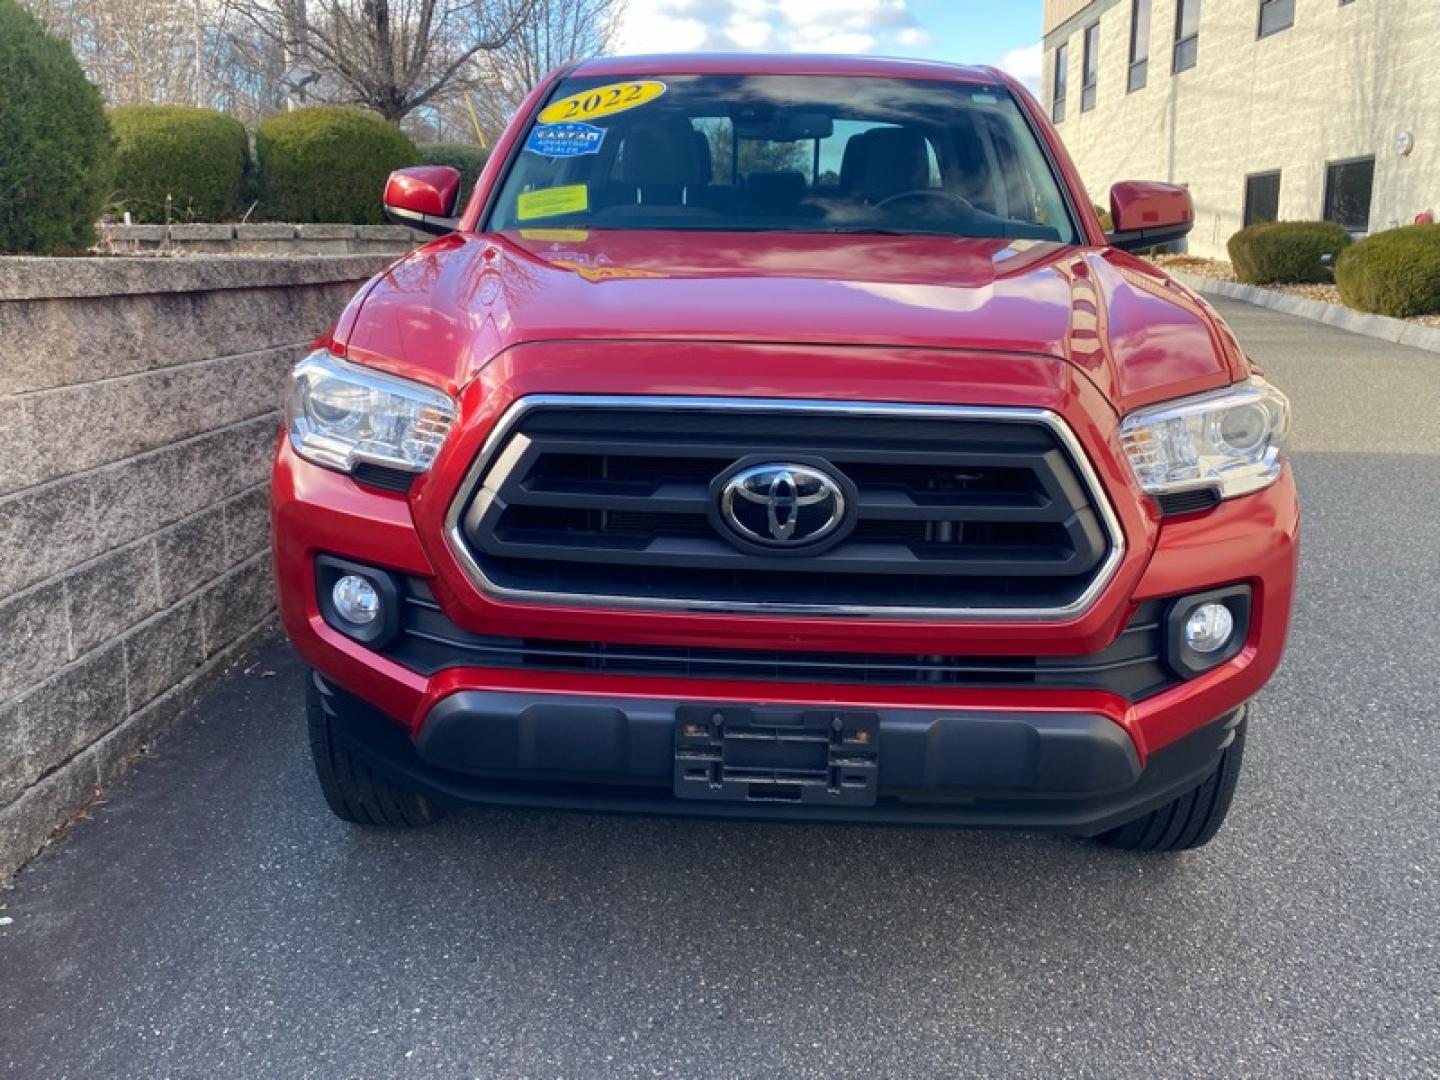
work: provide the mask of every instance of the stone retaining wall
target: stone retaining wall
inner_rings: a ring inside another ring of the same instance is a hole
[[[172,258],[0,259],[0,882],[41,847],[53,829],[85,806],[145,744],[165,730],[225,664],[273,626],[266,484],[286,372],[310,341],[326,329],[361,283],[389,262],[385,255],[299,258]]]
[[[157,252],[275,255],[400,254],[433,238],[404,226],[389,224],[384,225],[252,223],[242,224],[209,223],[124,225],[103,223],[98,227],[100,251],[119,254]]]

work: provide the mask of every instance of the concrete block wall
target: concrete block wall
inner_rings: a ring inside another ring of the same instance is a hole
[[[1317,220],[1323,215],[1326,163],[1373,155],[1376,161],[1370,223],[1372,233],[1408,223],[1425,208],[1440,211],[1440,80],[1433,71],[1440,44],[1440,4],[1411,0],[1296,0],[1294,26],[1258,39],[1259,0],[1202,0],[1197,65],[1172,75],[1172,56],[1178,0],[1152,0],[1147,86],[1131,93],[1127,89],[1132,0],[1053,0],[1047,7],[1042,103],[1049,110],[1055,79],[1056,49],[1069,42],[1067,116],[1057,127],[1095,202],[1108,206],[1108,188],[1118,180],[1157,180],[1188,184],[1196,205],[1196,226],[1188,241],[1191,253],[1225,259],[1227,239],[1242,227],[1245,178],[1254,173],[1281,171],[1279,216],[1285,220]],[[1097,103],[1091,111],[1081,111],[1085,28],[1099,22]],[[1396,151],[1396,135],[1403,130],[1414,136],[1414,149],[1404,156]]]
[[[102,223],[98,228],[100,250],[107,253],[126,254],[154,252],[261,255],[401,254],[433,237],[402,225],[247,223],[243,224],[217,223],[136,224]]]
[[[188,258],[0,259],[0,882],[37,851],[50,834],[120,773],[135,752],[167,728],[215,674],[273,626],[266,481],[287,371],[311,340],[330,325],[359,286],[389,261],[384,255],[298,258]]]

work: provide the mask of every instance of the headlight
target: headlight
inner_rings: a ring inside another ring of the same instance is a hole
[[[1126,417],[1120,425],[1120,440],[1142,488],[1151,495],[1203,488],[1213,488],[1224,499],[1257,491],[1276,481],[1283,465],[1290,426],[1290,406],[1286,397],[1262,379],[1254,378],[1226,389],[1139,410]]]
[[[433,461],[458,415],[454,402],[446,394],[429,387],[346,363],[323,349],[309,355],[294,368],[285,417],[291,441],[297,453],[316,464],[349,472],[356,463],[369,462],[411,472],[424,472]]]

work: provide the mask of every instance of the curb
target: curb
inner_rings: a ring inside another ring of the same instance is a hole
[[[1166,271],[1176,280],[1193,291],[1205,296],[1228,298],[1279,311],[1286,314],[1318,322],[1353,333],[1440,354],[1440,330],[1399,319],[1355,311],[1341,305],[1330,304],[1254,286],[1180,272]]]

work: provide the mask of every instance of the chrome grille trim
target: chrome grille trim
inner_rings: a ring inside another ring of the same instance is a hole
[[[1066,421],[1052,410],[1021,407],[955,406],[821,400],[640,395],[567,395],[541,394],[522,397],[510,406],[486,438],[447,509],[444,524],[445,541],[473,584],[487,597],[501,602],[556,605],[597,610],[716,613],[947,622],[1052,621],[1078,617],[1090,609],[1117,573],[1126,551],[1123,529],[1088,456]],[[578,595],[502,587],[488,579],[468,548],[461,525],[466,505],[496,454],[503,448],[516,424],[530,410],[543,407],[782,413],[1036,423],[1047,426],[1064,446],[1098,514],[1111,548],[1085,591],[1067,606],[1048,608],[937,608],[810,604],[747,603],[677,598]]]

